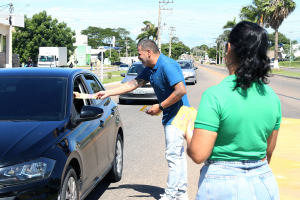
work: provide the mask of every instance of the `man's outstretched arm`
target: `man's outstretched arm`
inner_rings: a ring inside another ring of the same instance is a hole
[[[105,91],[101,91],[97,93],[96,94],[98,99],[103,99],[109,96],[113,96],[127,93],[132,91],[146,84],[148,81],[141,79],[137,77],[135,79],[129,82],[125,83],[114,89]]]

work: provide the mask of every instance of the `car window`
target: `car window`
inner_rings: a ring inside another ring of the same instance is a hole
[[[79,77],[76,77],[74,81],[74,85],[73,88],[74,92],[83,93],[88,93],[88,91],[81,78],[81,76],[77,76]],[[79,114],[83,106],[87,105],[91,105],[91,104],[90,100],[86,99],[73,99],[73,101],[77,114]]]
[[[65,115],[67,87],[68,80],[64,78],[56,78],[12,77],[0,77],[0,114],[0,120],[8,120],[45,121],[59,121],[63,119]]]
[[[191,69],[192,68],[190,64],[186,62],[176,62],[180,65],[181,69]]]
[[[120,67],[128,67],[128,65],[126,64],[121,64]]]
[[[87,83],[91,89],[93,94],[99,92],[99,91],[103,91],[104,89],[101,84],[99,84],[97,80],[94,76],[90,75],[84,75],[85,78]],[[103,100],[99,99],[94,100],[96,101],[96,105],[97,105]]]
[[[127,75],[136,75],[136,76],[141,73],[144,69],[145,67],[141,64],[134,64],[136,65],[132,65],[129,69],[127,73]]]

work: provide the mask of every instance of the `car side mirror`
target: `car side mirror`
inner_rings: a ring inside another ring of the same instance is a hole
[[[103,109],[98,107],[92,106],[83,106],[80,113],[80,118],[75,118],[74,121],[77,122],[89,121],[100,118],[101,116],[102,118],[103,113]]]
[[[195,67],[196,71],[198,68],[199,67]]]
[[[120,76],[125,77],[125,73],[121,73]]]

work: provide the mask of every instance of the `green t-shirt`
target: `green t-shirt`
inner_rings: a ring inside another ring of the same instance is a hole
[[[281,109],[280,100],[272,89],[267,85],[258,83],[254,83],[250,88],[246,89],[237,88],[236,90],[232,90],[236,84],[236,75],[230,75],[223,80],[220,84],[209,88],[203,93],[195,122],[195,128],[205,129],[213,132],[217,132],[217,137],[211,156],[208,158],[212,160],[225,161],[256,160],[264,158],[266,154],[267,144],[267,139],[274,130],[279,130],[281,119]]]

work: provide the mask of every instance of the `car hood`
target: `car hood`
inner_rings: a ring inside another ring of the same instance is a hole
[[[57,127],[63,127],[64,122],[60,121],[43,122],[39,121],[40,122],[0,122],[0,139],[0,167],[2,167],[24,162],[30,160],[38,158],[49,148],[50,148],[53,143],[58,140],[59,130],[62,129]]]
[[[185,74],[190,73],[195,71],[192,69],[182,69],[183,74]]]
[[[129,82],[137,77],[138,76],[132,75],[126,75],[122,81],[120,82],[123,83]]]

